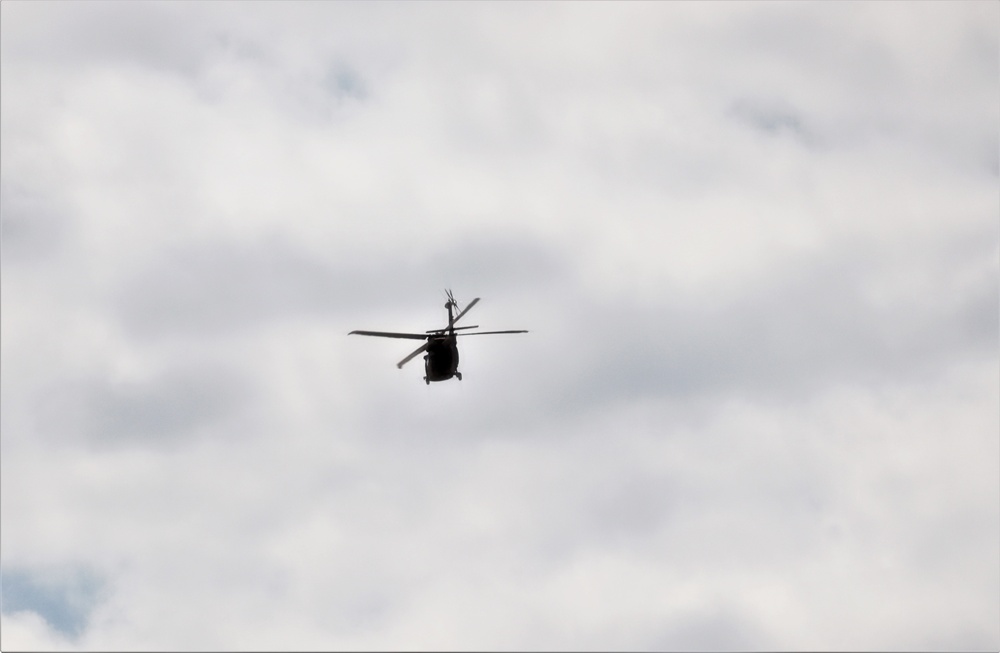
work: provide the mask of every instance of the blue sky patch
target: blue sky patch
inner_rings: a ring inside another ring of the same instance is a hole
[[[51,627],[64,635],[75,637],[83,631],[91,611],[98,597],[102,584],[94,574],[83,570],[36,571],[0,568],[0,608],[5,613],[32,611],[44,618]]]

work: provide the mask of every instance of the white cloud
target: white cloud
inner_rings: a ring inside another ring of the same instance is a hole
[[[997,38],[995,5],[657,4],[120,4],[3,5],[2,541],[4,573],[30,578],[84,568],[100,583],[76,636],[51,629],[51,609],[4,589],[4,647],[20,649],[814,649],[995,649],[998,641],[998,426]],[[416,363],[397,371],[406,343],[345,336],[351,328],[423,330],[442,324],[443,287],[483,299],[469,319],[488,328],[528,328],[531,334],[462,342],[463,381],[424,386]]]
[[[75,650],[74,645],[70,640],[56,632],[36,613],[29,611],[21,611],[10,613],[4,612],[1,617],[4,645],[6,649],[8,641],[14,643],[12,648],[20,650]]]

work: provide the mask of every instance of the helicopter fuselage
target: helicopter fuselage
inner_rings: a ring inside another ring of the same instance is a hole
[[[457,371],[459,360],[459,354],[455,334],[436,336],[429,339],[424,361],[425,365],[425,381],[428,383],[448,380],[455,376],[461,377]]]

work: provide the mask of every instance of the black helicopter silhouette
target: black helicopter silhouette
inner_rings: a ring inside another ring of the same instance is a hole
[[[444,381],[454,377],[461,380],[463,375],[458,371],[459,356],[456,336],[527,333],[527,330],[511,330],[455,333],[460,330],[478,328],[478,325],[458,327],[454,326],[481,298],[475,298],[463,309],[457,315],[453,315],[453,309],[458,309],[458,304],[454,298],[451,290],[446,290],[447,300],[445,307],[448,311],[448,326],[442,329],[430,330],[422,334],[357,330],[352,331],[348,334],[382,337],[427,340],[424,344],[397,363],[397,367],[401,368],[414,357],[425,351],[425,381],[428,385],[432,382]]]

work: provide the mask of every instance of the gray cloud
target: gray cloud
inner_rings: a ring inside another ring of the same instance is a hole
[[[729,111],[735,118],[751,127],[773,136],[781,136],[787,134],[805,144],[811,144],[815,138],[807,129],[797,112],[789,108],[782,108],[774,103],[742,99],[734,102]]]
[[[362,311],[381,306],[407,307],[420,306],[456,280],[482,294],[497,294],[508,286],[538,287],[565,273],[566,264],[550,247],[512,233],[459,237],[416,253],[395,255],[375,265],[361,261],[350,263],[318,257],[315,253],[278,239],[246,245],[229,242],[195,243],[170,249],[132,276],[122,287],[115,302],[124,325],[139,335],[174,332],[229,334],[275,319],[288,319],[300,315],[362,315]]]
[[[39,265],[66,243],[72,233],[72,224],[65,208],[60,208],[53,199],[11,184],[5,184],[0,191],[0,211],[2,215],[0,249],[3,263],[8,266],[15,264]]]
[[[764,643],[769,641],[756,624],[734,612],[723,608],[718,607],[707,610],[682,613],[666,625],[657,639],[648,645],[648,650],[739,651],[758,650],[769,647]],[[772,643],[771,647],[779,648]]]
[[[114,381],[105,377],[60,380],[53,382],[39,394],[34,409],[35,419],[41,431],[59,442],[103,446],[151,446],[176,444],[197,437],[237,410],[249,397],[246,382],[231,371],[202,365],[194,368],[175,368],[144,381]]]
[[[887,253],[850,247],[823,258],[773,268],[765,279],[742,288],[740,296],[722,299],[705,297],[693,304],[688,298],[666,298],[643,308],[615,307],[607,311],[613,322],[594,314],[583,322],[600,325],[587,341],[609,346],[594,351],[597,362],[593,381],[600,383],[598,393],[662,392],[680,397],[707,392],[782,393],[813,393],[829,383],[889,382],[936,373],[936,365],[955,356],[996,356],[997,282],[985,269],[971,287],[956,292],[950,288],[906,290],[904,295],[881,301],[869,296],[869,286],[890,269],[880,258]],[[939,282],[960,274],[964,259],[955,257],[934,272]],[[987,261],[997,235],[990,230],[977,244],[979,261]],[[925,264],[920,257],[908,263],[914,273]],[[901,263],[893,263],[892,271],[899,272]]]
[[[200,25],[190,25],[184,12],[168,5],[153,3],[141,8],[125,9],[115,7],[113,3],[98,1],[84,6],[63,8],[47,7],[27,11],[15,6],[4,9],[9,21],[18,23],[19,29],[6,30],[5,56],[59,64],[89,64],[110,62],[117,64],[149,66],[154,69],[190,74],[195,71],[205,51],[211,44],[210,34]],[[177,33],[184,33],[186,38],[176,38]]]

